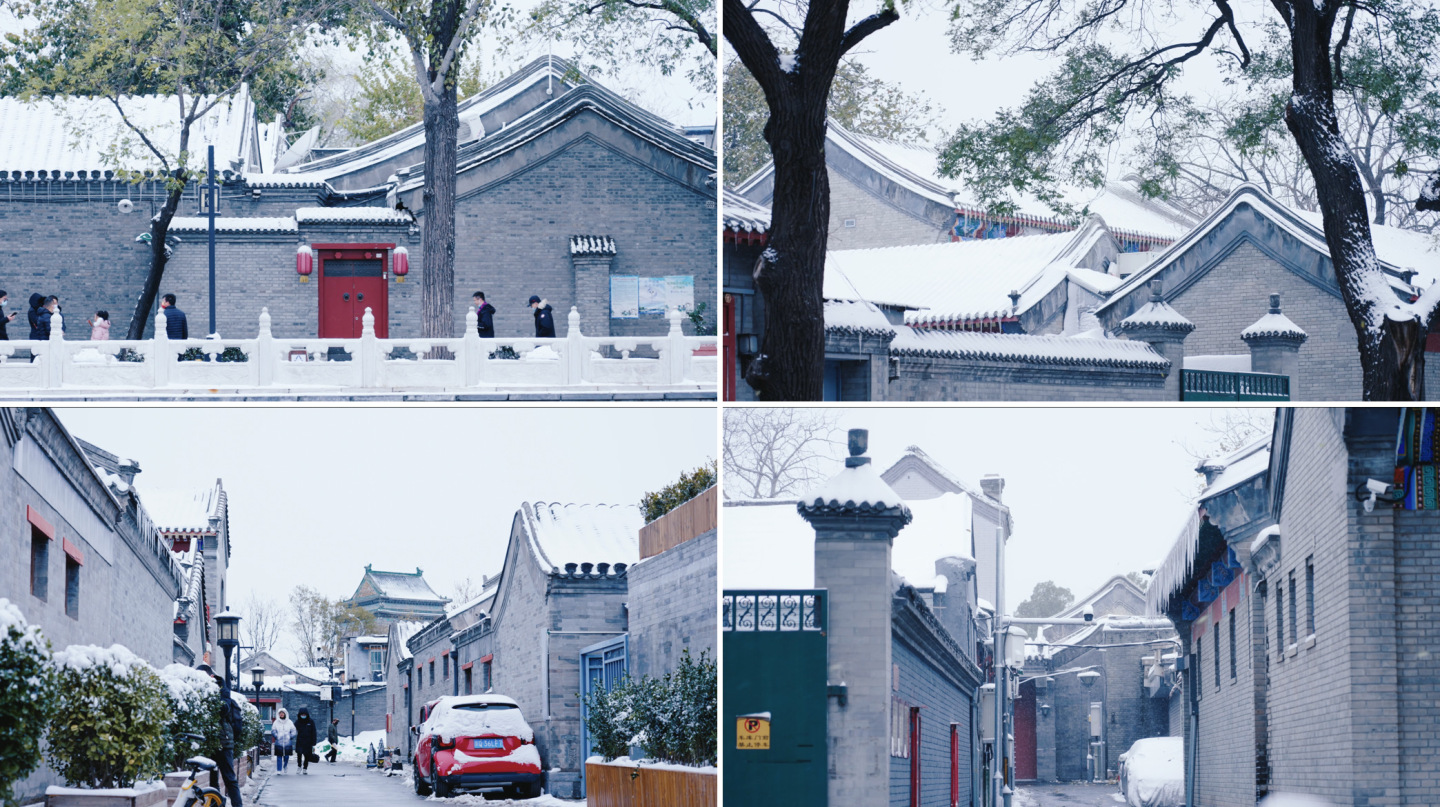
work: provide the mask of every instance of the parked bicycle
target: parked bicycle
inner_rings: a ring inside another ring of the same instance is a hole
[[[207,757],[197,755],[184,760],[190,771],[190,775],[182,785],[172,807],[224,807],[226,802],[223,793],[215,788],[200,784],[198,778],[201,771],[211,772],[217,769],[217,763]],[[181,734],[176,736],[181,739],[192,743],[192,748],[199,748],[198,743],[205,741],[202,736],[194,734]]]

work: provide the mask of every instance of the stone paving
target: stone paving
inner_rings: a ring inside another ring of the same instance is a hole
[[[393,777],[354,763],[328,763],[323,760],[319,763],[310,765],[310,774],[300,774],[293,764],[282,775],[270,771],[261,785],[258,798],[247,801],[246,807],[395,807],[408,804],[416,807],[430,801],[429,807],[442,807],[447,804],[471,807],[574,807],[585,802],[563,800],[548,796],[530,800],[490,800],[478,795],[464,795],[443,799],[421,797],[415,794],[407,770]],[[272,763],[267,759],[265,763],[267,767]]]
[[[1012,807],[1120,807],[1126,803],[1116,784],[1062,783],[1033,783],[1019,786],[1012,801]]]

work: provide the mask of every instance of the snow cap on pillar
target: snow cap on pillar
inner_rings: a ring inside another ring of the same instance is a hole
[[[1147,337],[1155,337],[1161,334],[1171,334],[1183,338],[1195,329],[1195,325],[1163,300],[1161,282],[1158,278],[1150,281],[1152,295],[1149,302],[1121,321],[1119,329],[1132,339],[1148,341]]]
[[[868,449],[868,431],[863,429],[851,429],[848,436],[849,455],[845,461],[845,468],[797,502],[797,509],[802,517],[813,524],[817,518],[833,516],[872,516],[893,520],[891,537],[912,520],[912,513],[901,497],[882,479],[866,453]]]
[[[1280,294],[1272,293],[1269,297],[1269,309],[1266,314],[1242,332],[1241,337],[1248,344],[1257,339],[1264,339],[1295,342],[1297,346],[1308,339],[1308,334],[1291,320],[1283,314],[1280,305]]]

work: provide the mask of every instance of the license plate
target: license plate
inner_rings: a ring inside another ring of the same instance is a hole
[[[474,739],[472,748],[476,750],[490,750],[503,748],[503,740],[498,738],[488,738],[484,739]]]

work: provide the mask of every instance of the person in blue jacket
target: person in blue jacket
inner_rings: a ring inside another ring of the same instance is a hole
[[[168,338],[174,340],[181,340],[188,339],[188,326],[186,315],[176,305],[176,298],[174,294],[164,294],[161,305],[166,321],[166,333]]]
[[[534,311],[534,315],[537,338],[552,338],[556,336],[552,307],[538,296],[532,295],[529,300],[529,305]]]

